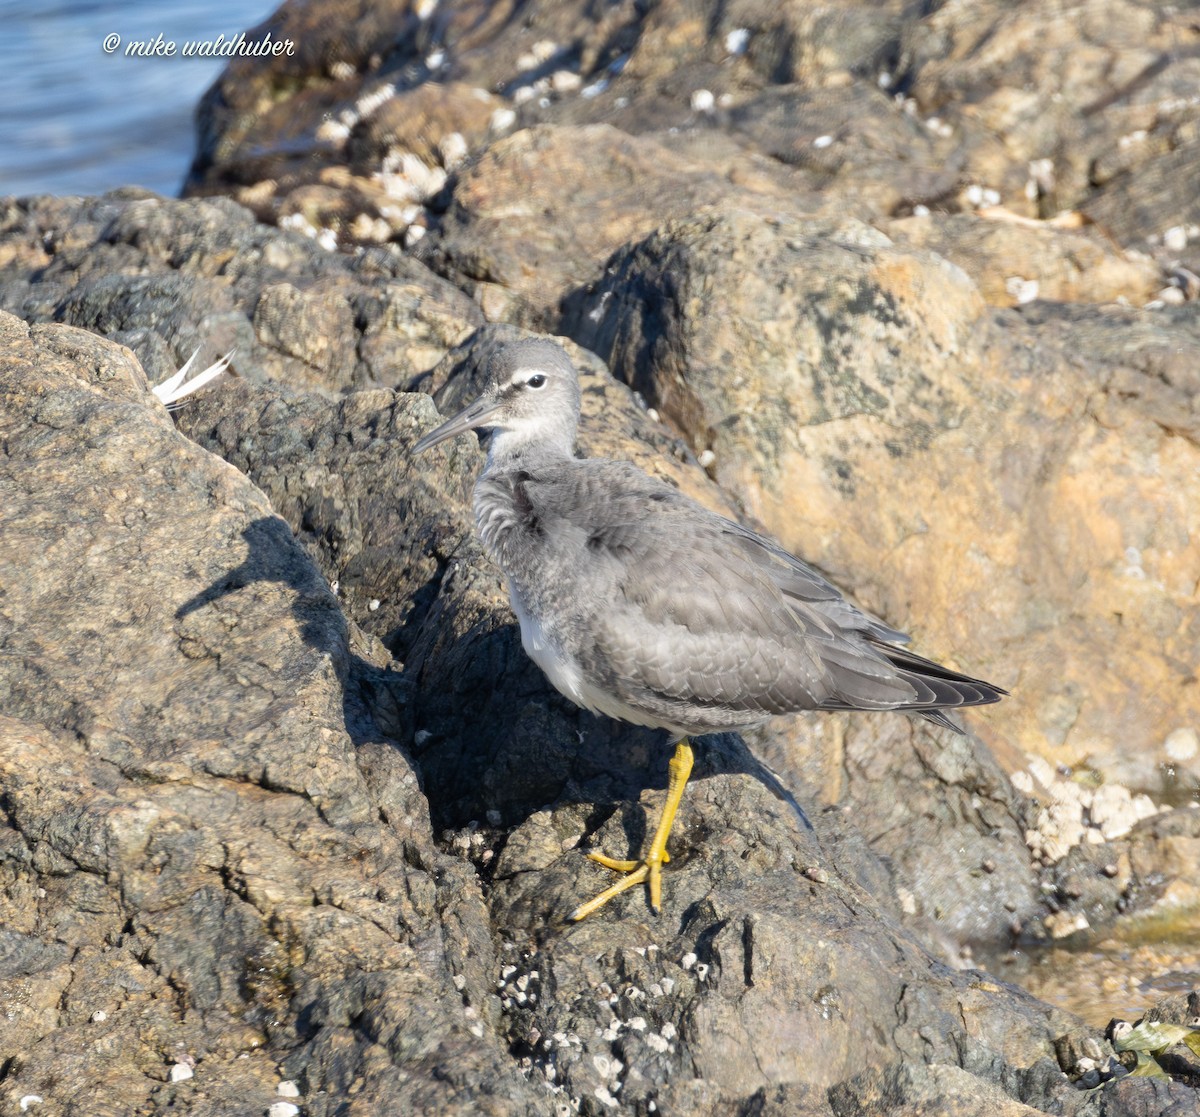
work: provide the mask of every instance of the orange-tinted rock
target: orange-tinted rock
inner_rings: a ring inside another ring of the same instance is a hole
[[[1090,764],[1128,785],[1159,788],[1168,734],[1200,721],[1195,665],[1200,661],[1200,611],[1194,574],[1200,567],[1200,522],[1189,496],[1200,469],[1199,338],[1186,319],[1148,312],[1057,309],[1037,303],[1025,313],[989,311],[968,276],[933,253],[902,249],[866,226],[768,219],[726,206],[664,228],[614,258],[603,282],[569,302],[564,328],[605,358],[683,431],[716,480],[789,547],[819,565],[934,654],[1013,690],[1014,699],[971,715],[987,736],[1071,765]],[[1200,779],[1200,760],[1185,769]]]

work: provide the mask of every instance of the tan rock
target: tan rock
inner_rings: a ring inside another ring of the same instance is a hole
[[[1022,301],[1010,280],[1017,278],[1035,284],[1039,298],[1060,301],[1107,303],[1122,298],[1137,306],[1154,298],[1163,281],[1159,267],[1143,254],[1118,251],[1093,229],[1065,230],[1047,222],[1028,223],[991,219],[966,213],[904,218],[883,223],[881,227],[900,244],[935,252],[958,265],[971,277],[988,304],[1011,307]]]
[[[503,287],[505,300],[499,314],[521,324],[546,324],[561,295],[597,276],[606,257],[623,244],[652,230],[664,212],[683,214],[726,193],[729,188],[719,177],[648,138],[628,136],[604,124],[577,128],[538,128],[522,131],[497,142],[459,176],[441,236],[430,257],[435,266],[461,272],[487,309],[489,289]]]
[[[1200,655],[1200,615],[1194,575],[1200,564],[1200,511],[1190,497],[1200,465],[1194,368],[1200,363],[1200,340],[1184,323],[1130,310],[988,312],[968,276],[935,254],[898,248],[873,228],[758,216],[723,205],[693,219],[672,223],[612,260],[604,282],[568,303],[564,329],[605,358],[686,434],[696,452],[711,451],[710,473],[789,547],[825,568],[865,604],[915,636],[921,650],[1014,690],[1013,699],[969,716],[987,738],[1070,765],[1086,762],[1129,787],[1156,787],[1167,733],[1200,717],[1200,689],[1191,685]],[[1176,771],[1200,775],[1200,768],[1175,761]]]

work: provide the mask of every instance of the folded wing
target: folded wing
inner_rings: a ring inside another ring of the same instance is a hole
[[[710,712],[712,724],[736,724],[803,709],[909,710],[950,726],[940,709],[994,702],[1005,692],[917,656],[901,646],[908,637],[853,606],[821,575],[767,539],[704,508],[625,462],[575,462],[563,476],[528,487],[542,514],[560,521],[553,535],[573,551],[560,559],[587,566],[586,584],[597,588],[598,600],[579,605],[590,612],[587,669],[630,704],[648,709]]]

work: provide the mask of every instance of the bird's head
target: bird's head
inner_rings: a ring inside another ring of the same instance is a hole
[[[496,454],[498,446],[510,448],[539,446],[564,450],[568,455],[573,451],[581,398],[577,372],[562,347],[549,339],[536,338],[510,342],[496,349],[489,360],[487,386],[479,398],[422,438],[414,447],[414,453],[420,453],[458,434],[471,430],[489,430],[493,432],[492,452]]]

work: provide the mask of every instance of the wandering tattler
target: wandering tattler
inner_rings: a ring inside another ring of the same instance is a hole
[[[627,462],[574,457],[581,396],[577,373],[562,347],[546,338],[502,344],[490,357],[487,386],[481,398],[422,438],[413,449],[417,454],[471,429],[491,430],[486,466],[473,491],[477,529],[492,558],[503,569],[525,649],[559,691],[581,707],[635,724],[668,729],[678,743],[669,765],[668,795],[658,828],[642,860],[627,862],[591,852],[592,859],[625,876],[569,916],[579,920],[630,888],[647,881],[654,912],[661,907],[661,865],[668,861],[667,840],[692,767],[691,736],[758,726],[774,715],[803,710],[907,710],[961,733],[942,710],[996,702],[1006,691],[922,658],[901,647],[909,638],[849,604],[831,583],[771,541],[705,508]]]

